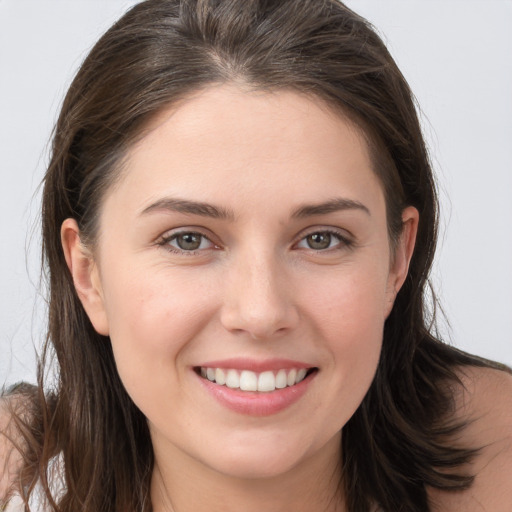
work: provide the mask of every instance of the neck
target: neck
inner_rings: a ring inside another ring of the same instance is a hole
[[[336,437],[313,456],[301,462],[283,474],[261,478],[242,478],[221,473],[188,456],[174,446],[167,446],[165,451],[159,450],[155,447],[155,464],[152,481],[151,493],[154,512],[195,512],[199,510],[208,510],[212,512],[260,512],[265,509],[275,512],[342,512],[346,510],[340,483],[341,477],[341,460],[340,435]]]

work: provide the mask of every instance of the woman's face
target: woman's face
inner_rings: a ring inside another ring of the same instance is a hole
[[[372,381],[379,360],[384,322],[405,276],[414,238],[417,215],[412,208],[404,210],[405,234],[393,259],[387,234],[385,202],[381,185],[373,172],[363,137],[353,125],[314,99],[292,92],[245,92],[233,86],[217,86],[201,92],[177,108],[161,113],[148,134],[131,149],[120,180],[107,195],[101,213],[98,244],[92,265],[80,249],[71,220],[63,225],[63,240],[80,296],[97,331],[110,336],[120,377],[130,396],[148,419],[157,459],[165,453],[183,465],[189,463],[230,475],[258,477],[280,474],[339,451],[340,431],[361,402]]]

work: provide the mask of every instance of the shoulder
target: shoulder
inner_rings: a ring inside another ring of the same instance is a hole
[[[19,458],[19,452],[14,448],[13,423],[13,415],[11,407],[10,398],[1,395],[0,400],[0,505],[6,500],[13,482],[13,475],[15,468],[21,462]]]
[[[469,512],[510,512],[512,508],[512,375],[508,372],[492,368],[472,367],[462,367],[457,371],[461,385],[453,387],[455,409],[454,414],[456,420],[468,422],[466,427],[452,443],[462,446],[481,449],[466,470],[475,477],[474,483],[468,490],[455,492],[431,490],[429,494],[434,512],[458,512],[462,510]]]
[[[35,387],[29,384],[22,383],[12,387],[6,394],[0,395],[0,504],[6,500],[12,489],[23,463],[23,458],[22,453],[25,447],[24,437],[19,426],[30,418],[30,413],[33,400],[33,394]]]

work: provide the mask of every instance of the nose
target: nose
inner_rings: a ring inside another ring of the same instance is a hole
[[[292,282],[287,273],[274,256],[257,255],[253,253],[245,256],[241,256],[234,265],[230,267],[224,286],[225,293],[221,313],[221,321],[225,329],[238,333],[244,333],[255,339],[264,340],[289,331],[297,326],[299,319],[299,312],[293,300]]]

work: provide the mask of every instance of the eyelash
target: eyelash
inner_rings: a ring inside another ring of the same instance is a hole
[[[179,231],[163,237],[157,242],[157,245],[163,247],[170,252],[181,255],[193,256],[210,249],[219,248],[215,243],[211,241],[209,237],[200,232],[194,231]],[[314,249],[310,247],[303,248],[318,253],[322,253],[345,249],[351,249],[354,245],[354,241],[342,234],[338,231],[330,229],[319,229],[301,235],[297,242],[293,243],[295,248],[302,242],[306,241],[307,238],[316,235],[327,235],[335,238],[339,242],[333,247],[328,247],[324,249]],[[201,240],[199,248],[192,250],[187,250],[172,246],[171,242],[175,241],[179,236],[190,235],[200,237]],[[211,247],[205,248],[200,247],[205,240],[211,244]]]
[[[205,250],[219,247],[211,241],[207,236],[200,232],[194,231],[179,231],[163,237],[156,244],[175,254],[191,256],[196,255]],[[205,240],[209,242],[213,247],[205,248],[201,249],[200,247],[194,250],[187,250],[172,246],[170,242],[176,240],[179,236],[191,235],[196,236],[201,238],[200,246]]]
[[[336,246],[323,249],[316,250],[312,248],[305,248],[318,253],[328,252],[345,249],[349,249],[354,247],[354,241],[349,238],[345,235],[341,234],[339,231],[330,229],[320,229],[318,230],[314,230],[307,233],[301,235],[298,241],[294,245],[296,246],[300,243],[304,241],[309,237],[316,235],[328,235],[337,239],[338,243]]]

